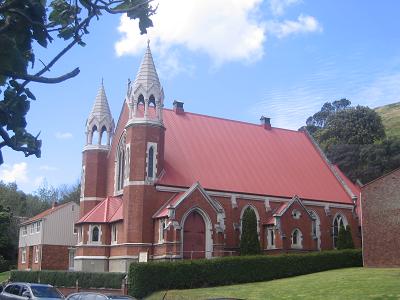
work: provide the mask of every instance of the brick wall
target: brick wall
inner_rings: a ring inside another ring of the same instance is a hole
[[[364,266],[371,267],[400,267],[400,168],[393,172],[370,183],[362,187],[362,196],[361,200],[362,216],[363,252]]]
[[[49,245],[42,245],[41,266],[42,270],[68,270],[69,263],[69,259],[68,250],[69,246]]]

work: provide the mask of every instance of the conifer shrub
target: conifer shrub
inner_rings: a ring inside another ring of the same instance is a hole
[[[131,263],[128,277],[129,283],[129,294],[134,297],[141,298],[153,292],[161,290],[197,288],[263,281],[300,275],[329,270],[348,267],[357,267],[362,266],[362,260],[361,250],[339,250],[299,254],[243,256],[208,259],[165,262]]]
[[[258,237],[257,226],[257,219],[254,210],[248,207],[243,214],[242,223],[242,228],[240,244],[240,255],[254,255],[259,254],[261,250],[259,241]]]
[[[341,226],[338,234],[337,243],[337,248],[338,250],[349,249],[354,249],[354,245],[351,232],[350,226],[349,225],[345,227],[343,226]]]

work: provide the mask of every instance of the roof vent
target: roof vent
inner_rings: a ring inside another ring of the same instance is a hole
[[[179,101],[175,100],[174,99],[173,106],[173,111],[177,114],[183,114],[184,112],[184,102]]]
[[[264,129],[270,130],[271,128],[271,123],[270,121],[271,119],[267,117],[263,116],[262,115],[260,119],[261,125],[262,127],[263,125]]]

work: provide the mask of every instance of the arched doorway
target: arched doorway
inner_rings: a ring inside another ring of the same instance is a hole
[[[183,259],[192,259],[205,258],[206,242],[206,236],[205,232],[206,228],[204,220],[201,214],[195,210],[187,216],[184,223],[183,232]]]

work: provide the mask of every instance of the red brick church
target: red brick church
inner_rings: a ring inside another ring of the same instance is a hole
[[[76,224],[78,235],[74,269],[92,271],[125,271],[133,261],[205,258],[238,254],[241,231],[241,218],[247,208],[253,209],[257,217],[260,243],[265,254],[294,251],[316,251],[334,248],[340,224],[351,226],[355,245],[360,246],[359,222],[357,218],[359,190],[334,166],[329,162],[307,132],[272,127],[269,118],[261,117],[261,125],[186,112],[182,102],[175,101],[172,109],[164,109],[164,92],[159,80],[150,49],[148,46],[135,80],[129,83],[121,114],[115,128],[103,85],[101,86],[86,124],[86,144],[83,150],[80,219]]]

